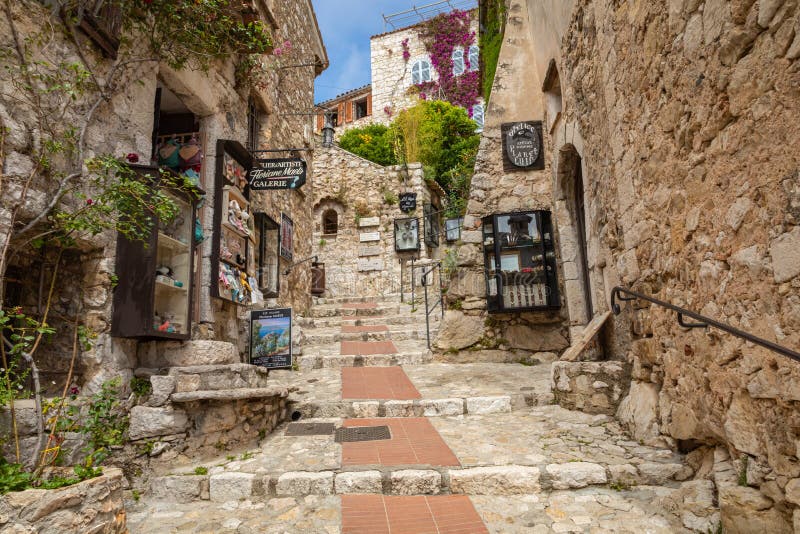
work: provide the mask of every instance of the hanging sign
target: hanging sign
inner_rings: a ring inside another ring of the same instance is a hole
[[[399,194],[399,204],[400,210],[406,213],[410,213],[416,209],[416,202],[417,194],[412,192],[407,192]]]
[[[287,308],[277,309],[259,310],[251,311],[250,324],[250,363],[256,365],[272,369],[292,367],[292,308]]]
[[[256,191],[283,189],[298,189],[306,183],[307,166],[302,158],[279,158],[277,159],[256,159],[257,164],[248,171],[247,179],[251,190]]]
[[[521,169],[539,170],[544,169],[544,163],[542,139],[542,121],[525,121],[523,122],[507,123],[501,124],[501,130],[503,147],[504,165],[504,170],[516,170]]]

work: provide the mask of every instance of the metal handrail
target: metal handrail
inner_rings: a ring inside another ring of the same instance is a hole
[[[662,307],[676,312],[678,323],[684,328],[704,328],[713,327],[797,361],[800,362],[800,353],[744,331],[727,324],[723,323],[689,310],[631,290],[618,286],[611,290],[611,308],[616,316],[622,312],[617,300],[625,302],[639,299],[647,301]],[[687,323],[683,317],[689,317],[699,322],[693,323]]]
[[[430,330],[430,314],[436,310],[437,306],[440,307],[442,316],[444,318],[444,301],[442,293],[442,285],[441,262],[437,262],[427,270],[422,273],[421,280],[421,284],[424,288],[424,294],[426,321],[426,336],[428,349],[431,349]],[[440,282],[439,296],[438,300],[434,303],[432,307],[429,307],[428,290],[428,275],[437,269],[439,269],[439,284]]]

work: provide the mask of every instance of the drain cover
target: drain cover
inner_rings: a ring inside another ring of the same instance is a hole
[[[335,442],[355,442],[379,440],[388,440],[392,438],[388,426],[374,426],[372,427],[343,427],[336,429],[335,436]]]
[[[334,423],[289,423],[285,432],[285,435],[290,436],[300,436],[323,435],[330,435],[334,433],[335,427]]]

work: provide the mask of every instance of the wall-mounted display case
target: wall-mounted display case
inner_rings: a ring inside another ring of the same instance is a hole
[[[560,304],[551,216],[550,211],[531,211],[490,215],[483,218],[483,239],[488,311],[493,312],[514,312],[558,309]]]
[[[277,222],[264,213],[257,212],[255,216],[255,224],[256,238],[258,245],[255,249],[254,257],[258,273],[258,285],[265,298],[276,298],[279,293],[279,277],[280,273],[279,264],[280,234],[280,228]]]
[[[427,203],[423,205],[424,227],[425,244],[429,248],[437,248],[440,244],[440,230],[439,213],[433,205]]]
[[[397,252],[416,251],[420,250],[419,227],[419,222],[417,218],[402,218],[394,220],[394,229],[395,249]]]
[[[197,203],[203,192],[198,189],[182,190],[171,188],[166,192],[178,208],[178,213],[172,221],[156,221],[149,237],[143,241],[131,241],[119,234],[117,241],[117,258],[116,273],[118,280],[114,293],[114,301],[112,319],[112,335],[119,337],[142,338],[189,339],[192,321],[192,304],[195,258],[194,233]],[[160,171],[157,167],[131,166],[142,179],[152,183],[154,188],[161,187]]]
[[[257,278],[256,259],[254,252],[256,244],[255,222],[250,205],[246,175],[253,163],[250,153],[238,142],[220,139],[217,143],[217,163],[215,177],[215,204],[213,221],[212,258],[212,272],[216,273],[215,282],[211,284],[211,296],[242,305],[251,305],[254,285],[258,284]]]

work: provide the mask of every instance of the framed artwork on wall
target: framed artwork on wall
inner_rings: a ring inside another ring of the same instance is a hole
[[[288,261],[292,261],[293,257],[293,223],[292,219],[282,212],[281,217],[280,244],[280,256]]]

